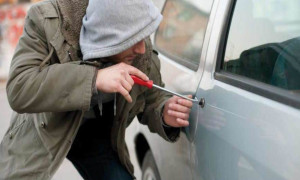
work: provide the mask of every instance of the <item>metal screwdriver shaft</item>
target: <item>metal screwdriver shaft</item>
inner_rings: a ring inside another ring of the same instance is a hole
[[[131,75],[132,79],[134,80],[135,84],[138,84],[146,87],[150,89],[152,89],[152,87],[154,87],[167,92],[182,98],[189,100],[193,102],[198,102],[198,99],[192,99],[177,93],[164,88],[157,85],[153,84],[153,81],[152,80],[146,81],[143,80],[137,77],[138,76]]]
[[[154,84],[153,83],[153,87],[154,87],[167,92],[175,95],[185,99],[189,100],[193,102],[198,102],[198,100],[196,99],[192,99],[184,96],[175,92],[169,90],[161,87]]]

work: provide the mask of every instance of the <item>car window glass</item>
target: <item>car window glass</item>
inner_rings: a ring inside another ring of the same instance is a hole
[[[208,21],[209,16],[212,5],[213,0],[168,0],[165,5],[163,12],[163,20],[160,25],[156,34],[155,40],[155,44],[156,48],[169,57],[174,60],[192,69],[196,70],[199,64],[200,56],[205,33],[207,27]]]
[[[300,10],[300,0],[271,0],[238,0],[236,3],[231,23],[226,46],[224,61],[222,65],[222,70],[243,76],[268,84],[284,89],[294,91],[299,93],[300,87],[300,18],[299,14]]]

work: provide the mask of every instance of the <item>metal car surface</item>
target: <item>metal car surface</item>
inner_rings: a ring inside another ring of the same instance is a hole
[[[294,89],[289,88],[285,89],[273,83],[273,77],[270,83],[255,79],[255,74],[245,78],[244,68],[242,74],[236,74],[234,70],[228,70],[227,65],[229,61],[234,62],[232,57],[237,57],[240,61],[243,55],[259,51],[266,46],[268,51],[274,52],[286,42],[292,40],[297,42],[300,30],[300,19],[294,19],[287,23],[280,17],[293,17],[293,15],[279,14],[285,7],[292,14],[294,9],[300,11],[300,4],[295,1],[290,2],[279,0],[272,2],[280,5],[272,5],[270,1],[246,0],[219,0],[203,1],[179,0],[171,2],[172,8],[177,2],[182,3],[179,7],[192,5],[195,12],[199,11],[207,17],[207,22],[201,44],[198,55],[185,56],[185,52],[192,52],[188,50],[181,50],[182,46],[171,48],[160,42],[157,37],[166,32],[166,37],[178,37],[174,28],[170,27],[165,31],[159,28],[154,38],[154,46],[158,51],[162,66],[161,73],[167,88],[183,94],[192,94],[196,97],[205,101],[204,107],[194,103],[189,121],[191,126],[182,129],[179,141],[173,144],[165,141],[157,135],[150,133],[146,126],[134,124],[130,131],[135,131],[129,143],[136,145],[134,151],[130,152],[133,159],[137,159],[140,166],[135,168],[138,179],[142,177],[140,171],[146,152],[151,151],[158,170],[159,177],[152,177],[150,172],[148,178],[166,180],[170,179],[235,180],[292,180],[300,178],[300,96],[296,80],[300,81],[300,76],[295,76]],[[268,18],[260,18],[267,12],[272,12],[274,21],[271,27]],[[255,17],[246,21],[246,16],[249,9],[253,12],[251,8],[256,9]],[[193,41],[179,40],[187,44],[194,50],[194,45],[199,39],[198,35]],[[292,67],[298,67],[300,60],[299,54],[292,52],[292,56],[296,63]],[[186,63],[184,58],[196,58],[200,59],[195,64],[194,60]],[[278,7],[276,13],[262,7]],[[182,18],[188,18],[189,14],[182,13]],[[175,22],[167,22],[167,25],[172,26]],[[241,11],[238,7],[248,7]],[[277,67],[278,62],[275,62],[273,69]],[[165,51],[166,49],[174,52],[173,54]],[[239,12],[242,16],[236,16]],[[269,4],[264,6],[263,2]],[[193,27],[188,29],[194,31]],[[254,23],[256,27],[251,27]],[[277,35],[272,35],[275,31]]]

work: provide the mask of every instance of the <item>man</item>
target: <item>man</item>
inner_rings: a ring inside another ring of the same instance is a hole
[[[157,133],[170,142],[175,142],[179,135],[179,127],[188,126],[188,116],[192,103],[179,97],[171,97],[156,89],[149,89],[135,85],[130,75],[135,75],[144,80],[152,79],[156,84],[162,85],[159,69],[160,65],[156,54],[152,51],[148,36],[156,29],[161,20],[161,16],[150,0],[127,0],[117,1],[109,0],[101,1],[91,0],[87,8],[88,1],[78,0],[52,0],[41,2],[33,6],[29,11],[25,23],[24,32],[17,47],[12,61],[9,79],[7,86],[8,100],[14,111],[10,126],[0,146],[0,179],[50,179],[66,156],[70,159],[84,179],[134,179],[132,166],[124,138],[126,128],[137,114],[140,123],[147,124],[150,130]],[[83,60],[81,60],[81,50],[83,55]],[[80,51],[79,44],[79,33],[80,37]]]

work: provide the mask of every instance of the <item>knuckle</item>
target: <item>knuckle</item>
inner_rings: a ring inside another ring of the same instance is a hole
[[[120,93],[122,89],[122,87],[119,83],[116,87],[116,88]]]
[[[183,120],[184,119],[186,118],[186,114],[185,113],[181,113],[180,116]]]
[[[174,116],[179,117],[177,118],[181,118],[181,117],[180,113],[176,112],[174,112]]]
[[[188,113],[190,112],[190,109],[189,108],[185,108],[185,112]]]
[[[131,90],[131,87],[129,86],[125,88],[127,89],[126,90],[128,93],[128,95]]]
[[[124,69],[127,68],[127,64],[126,64],[123,62],[120,63],[120,68]]]
[[[125,70],[121,69],[120,72],[121,75],[124,75],[125,74]]]
[[[132,86],[130,85],[128,88],[129,92],[130,91],[132,90]]]
[[[187,114],[185,114],[185,119],[188,119],[189,117],[189,115]]]
[[[173,104],[169,107],[175,110],[179,109],[178,108],[178,105],[173,103],[171,103]]]
[[[130,96],[128,91],[124,91],[124,96]]]
[[[133,86],[134,84],[134,82],[132,81],[130,81],[130,85]]]

